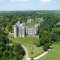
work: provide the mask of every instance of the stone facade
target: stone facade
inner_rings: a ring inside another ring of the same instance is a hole
[[[25,23],[21,23],[18,21],[14,26],[14,37],[18,37],[17,36],[21,37],[25,37],[27,35],[37,35],[38,33],[39,28],[39,24],[35,24],[35,26],[31,27],[27,26],[27,24]],[[30,22],[31,22],[31,21],[30,20]]]

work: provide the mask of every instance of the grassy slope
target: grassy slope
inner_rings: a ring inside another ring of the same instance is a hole
[[[38,41],[38,38],[32,37],[26,37],[22,38],[19,37],[15,38],[11,38],[13,42],[19,42],[23,44],[32,44],[37,41]]]
[[[20,42],[20,43],[25,45],[28,50],[29,54],[30,57],[34,57],[42,53],[43,52],[44,52],[42,48],[43,47],[36,47],[36,45],[32,44],[37,41],[38,41],[38,38],[28,37],[22,38],[18,37],[16,38],[12,38],[12,41],[15,42]],[[32,53],[33,51],[33,55]]]
[[[60,43],[56,43],[54,44],[53,45],[53,50],[51,50],[48,54],[43,57],[37,60],[60,60]]]
[[[43,47],[38,47],[34,45],[28,44],[24,45],[27,47],[28,51],[30,57],[35,57],[40,54],[44,52],[42,48]]]

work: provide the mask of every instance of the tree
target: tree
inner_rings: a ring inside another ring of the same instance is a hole
[[[14,56],[17,60],[21,60],[25,54],[25,52],[21,45],[20,44],[16,44],[10,43],[8,38],[7,35],[4,30],[0,30],[0,60],[7,60],[11,59],[9,60],[13,59],[14,60]],[[13,45],[10,45],[11,44]]]

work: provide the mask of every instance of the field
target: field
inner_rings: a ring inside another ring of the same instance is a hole
[[[42,53],[43,52],[44,52],[42,48],[43,47],[36,47],[38,46],[34,45],[35,44],[33,43],[38,41],[38,38],[32,37],[28,37],[22,38],[18,37],[16,38],[11,38],[11,40],[15,43],[20,43],[24,45],[27,49],[29,54],[29,57],[34,57]]]
[[[48,54],[43,57],[37,60],[60,60],[60,43],[55,43],[54,45],[53,43],[53,48]]]

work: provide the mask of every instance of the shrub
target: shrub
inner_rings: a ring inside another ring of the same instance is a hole
[[[49,49],[51,44],[49,43],[48,43],[43,46],[43,50],[46,51]]]
[[[33,52],[30,53],[33,54]]]

